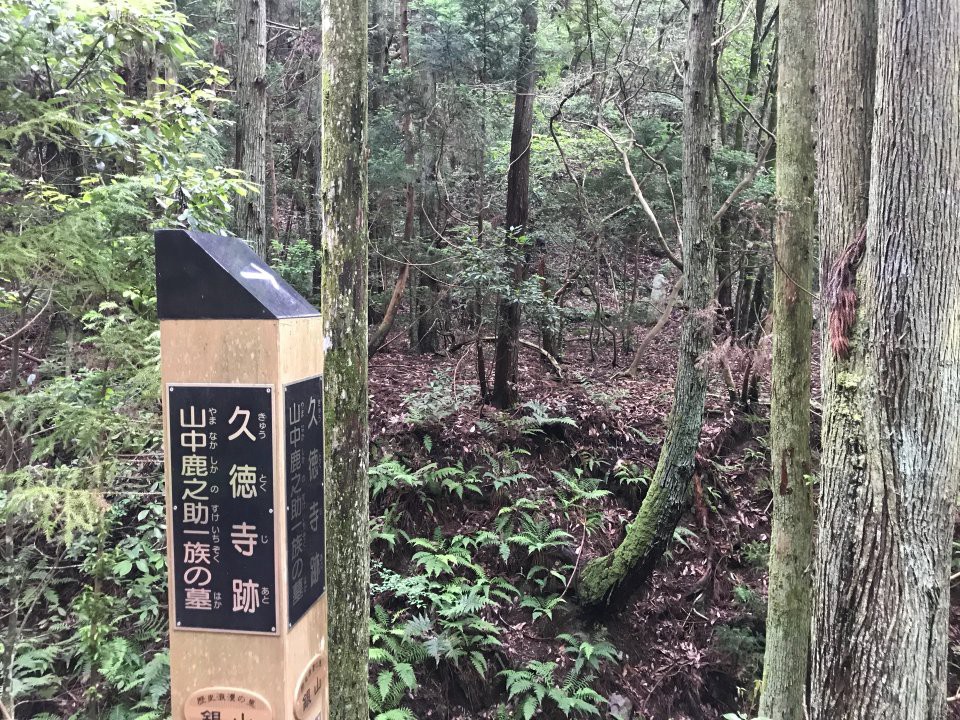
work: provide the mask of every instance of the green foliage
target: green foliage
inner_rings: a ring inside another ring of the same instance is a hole
[[[286,245],[275,240],[271,243],[269,255],[272,267],[298,292],[305,297],[309,298],[313,293],[313,285],[314,269],[319,260],[316,252],[307,240],[298,239]]]
[[[435,370],[423,391],[406,395],[403,402],[406,409],[404,420],[416,426],[425,427],[435,426],[458,411],[461,406],[473,400],[478,390],[476,386],[464,385],[454,388],[453,380],[447,373]]]
[[[552,706],[566,717],[601,716],[601,709],[607,701],[588,685],[595,678],[603,663],[616,661],[616,650],[605,640],[595,640],[584,634],[574,635],[565,634],[558,637],[565,643],[564,652],[573,663],[565,672],[557,662],[530,660],[523,669],[509,669],[501,671],[500,675],[505,681],[509,699],[513,704],[513,717],[529,720]]]
[[[568,531],[553,524],[548,517],[586,517],[588,509],[606,495],[596,479],[585,477],[582,470],[555,473],[556,491],[535,499],[519,494],[523,483],[532,479],[518,464],[525,452],[507,449],[486,457],[482,466],[465,469],[461,463],[445,465],[429,462],[414,470],[395,458],[386,458],[370,470],[372,497],[385,504],[384,514],[373,522],[376,535],[390,544],[393,558],[408,558],[398,569],[376,563],[374,593],[385,605],[373,610],[370,695],[375,714],[410,712],[403,704],[419,691],[418,677],[442,664],[486,678],[504,659],[497,651],[503,641],[501,625],[494,621],[503,613],[518,607],[529,612],[530,621],[553,620],[562,605],[574,565],[557,557],[569,553],[574,540]],[[552,665],[536,658],[521,668],[501,671],[520,717],[542,706],[556,708],[568,716],[595,715],[603,700],[589,687],[603,665],[617,656],[611,643],[583,635],[562,635],[564,663]],[[401,511],[414,497],[422,507],[433,508],[441,500],[467,502],[508,488],[516,498],[496,511],[492,522],[471,531],[447,535],[439,527],[427,538],[396,528]],[[498,562],[518,572],[509,580],[506,573],[491,575],[489,568]],[[541,690],[522,690],[526,681],[542,684]],[[546,515],[547,503],[563,510]],[[550,678],[537,673],[550,667]],[[386,606],[403,608],[389,614]],[[425,448],[432,450],[432,441],[425,441]]]
[[[728,625],[719,625],[715,629],[713,637],[713,646],[720,654],[725,656],[747,677],[758,675],[762,665],[764,648],[763,639],[748,628]]]
[[[768,541],[752,541],[745,544],[742,549],[741,553],[744,560],[747,565],[760,569],[764,569],[768,566],[770,546]]]
[[[398,720],[414,716],[399,706],[405,694],[415,692],[418,686],[414,665],[426,659],[427,653],[423,644],[413,639],[409,627],[396,625],[385,609],[378,606],[373,608],[370,624],[370,639],[369,658],[375,680],[369,684],[369,694],[371,713],[380,720]]]
[[[224,70],[197,59],[184,16],[164,0],[126,0],[122,2],[6,0],[0,12],[0,113],[0,323],[6,334],[17,330],[26,353],[49,346],[30,373],[18,373],[12,387],[0,394],[0,431],[14,442],[0,478],[0,516],[16,539],[16,552],[3,562],[4,610],[18,621],[0,653],[0,670],[14,685],[0,688],[7,703],[31,702],[37,717],[79,716],[147,720],[169,717],[169,678],[166,653],[166,576],[161,483],[157,466],[161,431],[159,411],[159,349],[151,230],[158,225],[186,226],[222,233],[235,196],[250,192],[251,186],[222,164],[219,111],[227,78]],[[178,82],[149,78],[150,93],[136,87],[134,73],[149,58],[178,67]]]

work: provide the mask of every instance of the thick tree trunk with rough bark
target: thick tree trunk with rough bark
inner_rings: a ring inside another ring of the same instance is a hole
[[[506,204],[505,222],[507,230],[506,249],[517,256],[506,259],[511,266],[511,275],[514,286],[518,288],[526,273],[526,253],[519,251],[517,240],[526,233],[529,210],[529,170],[534,104],[537,78],[536,55],[538,16],[536,0],[520,0],[524,3],[521,16],[521,33]],[[494,381],[491,396],[492,403],[499,408],[508,408],[515,402],[519,337],[521,317],[521,305],[515,299],[507,297],[500,300],[498,311],[497,338],[495,353]]]
[[[830,331],[823,352],[831,358],[824,370],[826,412],[822,466],[821,519],[816,566],[810,715],[812,719],[937,720],[947,717],[946,691],[950,560],[960,455],[955,416],[960,397],[960,113],[960,4],[942,0],[918,0],[910,4],[882,0],[875,21],[873,4],[861,0],[826,9],[824,54],[834,60],[821,109],[832,124],[825,126],[820,205],[828,204],[820,233],[831,243],[824,259]],[[866,78],[873,77],[873,34],[877,29],[875,110],[869,166],[861,148],[846,148],[854,131],[861,147],[870,118],[857,100]],[[842,187],[827,184],[844,170],[847,177]],[[869,176],[869,202],[862,196]]]
[[[368,653],[370,580],[368,459],[369,441],[367,409],[367,0],[325,0],[321,3],[323,56],[322,67],[322,144],[320,202],[323,224],[321,293],[325,355],[325,473],[328,593],[330,717],[334,720],[368,720]]]
[[[236,102],[237,108],[235,154],[235,165],[259,190],[236,199],[235,222],[236,234],[250,244],[260,257],[265,257],[267,249],[266,222],[266,114],[267,108],[266,85],[267,34],[266,0],[235,0],[235,8],[238,37],[236,71]]]
[[[695,456],[702,427],[707,384],[707,369],[703,360],[711,347],[715,312],[712,308],[716,286],[711,177],[712,141],[710,98],[713,57],[712,45],[718,0],[692,0],[690,4],[686,59],[684,65],[683,226],[684,301],[686,312],[683,322],[673,407],[656,471],[637,518],[628,528],[625,539],[612,554],[592,560],[584,569],[578,587],[581,604],[599,606],[614,597],[627,597],[645,579],[665,549],[689,500],[691,482],[695,469]]]
[[[777,218],[774,254],[772,381],[770,436],[773,502],[766,637],[760,715],[775,720],[804,720],[809,652],[812,542],[814,515],[811,493],[810,414],[812,304],[811,295],[814,231],[814,191],[815,165],[813,131],[815,119],[815,45],[809,42],[807,34],[816,21],[815,0],[781,0],[779,8],[780,25],[776,183],[777,187]]]

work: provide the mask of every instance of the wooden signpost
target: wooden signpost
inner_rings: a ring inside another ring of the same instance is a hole
[[[155,233],[163,398],[172,696],[173,720],[326,720],[328,713],[323,476],[322,347],[320,314],[238,239],[168,229]]]

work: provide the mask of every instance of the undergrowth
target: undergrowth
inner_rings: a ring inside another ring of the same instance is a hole
[[[485,697],[497,699],[497,716],[530,720],[535,716],[598,717],[604,714],[607,700],[592,686],[604,665],[617,662],[617,651],[608,640],[586,634],[557,634],[551,646],[560,656],[541,655],[516,658],[504,643],[516,627],[549,628],[568,604],[579,534],[595,532],[600,524],[600,501],[609,494],[597,478],[587,477],[582,468],[552,472],[548,488],[522,469],[520,461],[529,451],[513,448],[487,454],[481,464],[466,468],[462,461],[428,461],[413,469],[398,457],[386,457],[370,469],[372,499],[378,511],[372,519],[374,541],[382,552],[374,566],[374,612],[371,622],[371,663],[370,700],[376,720],[406,720],[417,716],[425,676],[455,678],[465,696],[494,679]],[[543,426],[570,426],[572,419],[550,415],[543,407],[533,407],[524,421],[514,421],[525,433],[540,434]],[[434,448],[429,435],[423,441],[427,455]],[[461,523],[447,523],[454,508]]]

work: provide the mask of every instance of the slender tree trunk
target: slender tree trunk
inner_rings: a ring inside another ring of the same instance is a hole
[[[404,228],[401,247],[404,252],[408,252],[413,237],[415,212],[415,188],[412,177],[415,154],[412,129],[412,113],[408,108],[402,116],[401,130],[404,141],[405,164],[408,175],[404,190],[405,208]],[[368,345],[370,355],[374,355],[386,339],[392,329],[410,274],[410,264],[406,262],[401,269],[391,297],[386,307],[382,321],[371,338]],[[409,42],[409,0],[399,0],[400,32],[399,45],[401,66],[405,71],[410,69]]]
[[[711,347],[715,312],[711,309],[716,287],[712,210],[710,81],[713,61],[712,44],[718,4],[716,0],[691,0],[684,71],[683,216],[684,299],[687,310],[683,323],[673,407],[656,471],[637,518],[628,528],[624,541],[611,554],[589,562],[581,575],[578,591],[582,604],[594,606],[630,595],[647,576],[664,551],[688,502],[695,465],[695,456],[702,427],[707,384],[707,368],[702,360]]]
[[[815,47],[806,36],[816,22],[815,0],[781,0],[778,96],[777,222],[774,249],[772,384],[770,428],[773,504],[766,637],[760,715],[775,720],[804,720],[809,649],[811,588],[810,570],[814,516],[811,491],[810,412],[812,306],[811,302],[815,164],[813,130],[815,119]]]
[[[832,718],[884,720],[937,720],[947,717],[947,659],[950,561],[960,457],[955,417],[960,398],[960,93],[960,4],[942,0],[917,0],[909,4],[884,0],[878,3],[875,112],[872,136],[866,228],[830,266],[826,289],[830,305],[829,353],[836,355],[830,367],[823,461],[822,520],[817,554],[811,699],[813,720]],[[862,3],[841,3],[848,12],[828,25],[825,52],[862,53],[874,9]],[[821,181],[822,192],[836,202],[836,188]],[[837,169],[835,160],[828,158],[826,172]],[[824,102],[839,102],[832,91]]]
[[[386,340],[394,324],[410,273],[410,264],[404,264],[401,268],[398,278],[385,310],[384,316],[376,330],[370,338],[368,344],[368,355],[372,356],[376,353]]]
[[[266,115],[267,109],[266,86],[267,34],[266,0],[234,0],[238,35],[236,74],[236,99],[237,109],[235,155],[235,165],[258,190],[236,199],[235,228],[237,235],[250,244],[260,257],[265,257],[267,248],[266,219]]]
[[[421,198],[418,216],[421,238],[429,238],[431,249],[435,248],[440,238],[436,228],[440,227],[439,216],[439,201],[436,186],[436,172],[439,152],[436,137],[439,133],[436,120],[424,119],[422,123],[420,177]],[[416,272],[417,284],[415,296],[417,301],[416,322],[413,326],[416,341],[412,345],[418,351],[424,353],[434,353],[440,350],[440,286],[433,274],[433,268],[429,267]],[[437,78],[428,63],[424,63],[421,75],[421,103],[431,117],[435,115],[432,110],[437,103]],[[408,204],[414,201],[412,184],[407,199]],[[413,156],[408,154],[411,169],[413,165]],[[411,143],[408,147],[412,148],[412,133],[410,133]],[[410,227],[412,235],[412,214]],[[408,209],[414,206],[409,204]]]
[[[264,240],[265,244],[265,252],[269,252],[271,241],[277,238],[278,220],[278,202],[276,168],[273,143],[269,130],[269,123],[265,141],[265,191],[266,195],[265,204],[266,219]]]
[[[758,88],[758,82],[764,36],[763,32],[764,26],[764,16],[766,9],[766,0],[755,0],[754,25],[750,49],[748,72],[745,92],[744,103],[749,106],[752,104]],[[734,143],[735,149],[740,150],[744,149],[746,131],[748,124],[752,122],[745,111],[738,113]]]
[[[518,240],[526,233],[529,211],[529,168],[534,106],[537,79],[536,56],[538,17],[536,0],[520,0],[524,3],[521,16],[521,33],[507,192],[505,220],[507,231],[506,246],[513,284],[517,289],[524,278],[527,264],[519,247]],[[521,305],[515,298],[505,297],[500,300],[498,311],[497,339],[494,362],[494,381],[491,396],[492,403],[501,409],[512,406],[516,398],[517,367],[521,312]]]
[[[325,476],[327,552],[330,710],[332,720],[369,720],[367,693],[370,583],[368,458],[369,448],[367,368],[367,17],[367,0],[322,0],[322,144],[320,201],[323,223],[323,269],[321,287],[325,356],[324,412],[325,422]]]

